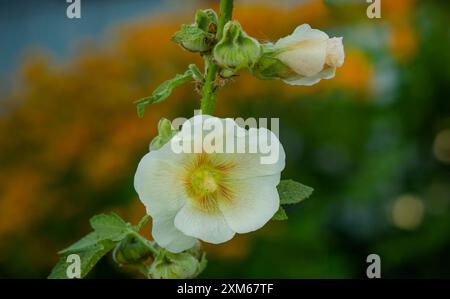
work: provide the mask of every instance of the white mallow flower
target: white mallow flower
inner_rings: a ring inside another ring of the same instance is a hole
[[[275,43],[274,48],[276,57],[298,75],[283,81],[292,85],[312,85],[318,82],[322,79],[329,79],[335,76],[336,68],[343,65],[345,55],[342,41],[342,37],[335,37],[331,38],[325,33],[317,29],[312,29],[308,24],[304,24],[297,27],[291,35],[280,39]]]
[[[231,119],[221,119],[204,115],[198,115],[185,122],[180,131],[167,143],[159,149],[146,154],[139,163],[135,176],[134,186],[149,215],[153,218],[152,234],[157,243],[171,252],[177,253],[195,246],[196,239],[216,244],[228,241],[237,233],[246,233],[259,229],[270,220],[279,207],[279,196],[276,187],[280,180],[280,174],[285,165],[285,153],[278,139],[271,131],[264,128],[246,130],[240,127]],[[247,149],[256,146],[267,149],[267,141],[278,150],[278,158],[271,164],[261,162],[261,158],[268,153],[252,152]],[[245,143],[245,153],[233,153],[216,151],[212,152],[211,147],[225,149],[230,141],[235,145]],[[178,153],[174,145],[181,141],[189,143],[194,149],[200,145],[200,151],[184,152]],[[212,128],[225,128],[214,134],[214,141],[210,143],[205,141]]]

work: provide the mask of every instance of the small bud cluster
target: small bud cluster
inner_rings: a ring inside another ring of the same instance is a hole
[[[197,11],[194,23],[190,24],[183,24],[181,28],[172,38],[172,40],[178,43],[185,49],[192,52],[199,52],[203,53],[211,50],[215,42],[215,36],[217,29],[217,16],[215,12],[210,9],[205,10],[201,10]]]
[[[204,253],[201,257],[200,254],[201,250],[199,241],[195,246],[190,249],[180,253],[172,253],[162,249],[156,257],[149,269],[148,276],[155,279],[184,279],[193,278],[199,275],[203,271],[206,266],[206,259]]]
[[[196,13],[195,23],[188,25],[182,25],[181,30],[176,33],[172,39],[186,49],[193,52],[199,52],[203,55],[210,55],[214,63],[219,66],[219,73],[222,78],[228,78],[236,75],[240,70],[247,69],[258,79],[267,80],[280,79],[291,85],[312,85],[323,79],[329,79],[334,77],[336,68],[342,66],[345,54],[341,38],[331,38],[325,33],[317,29],[313,29],[307,24],[299,25],[291,35],[281,38],[275,43],[267,43],[261,44],[254,38],[248,35],[237,21],[228,21],[223,28],[223,33],[218,41],[216,37],[217,15],[213,10],[201,10]]]

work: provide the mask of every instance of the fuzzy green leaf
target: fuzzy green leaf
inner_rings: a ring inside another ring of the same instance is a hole
[[[195,24],[188,24],[190,25],[183,24],[180,30],[173,35],[172,38],[173,41],[179,44],[185,49],[192,52],[205,52],[209,50],[212,46],[213,38],[214,40],[214,35],[208,32],[207,32],[200,28]]]
[[[109,215],[103,214],[93,216],[90,220],[91,225],[97,235],[101,239],[107,239],[118,242],[125,238],[132,230],[131,226],[123,221],[119,216],[113,213]]]
[[[312,193],[314,189],[312,188],[292,180],[282,180],[277,187],[280,198],[280,204],[294,204],[299,202],[309,197]]]
[[[77,252],[96,244],[100,241],[102,240],[98,235],[97,233],[93,232],[90,233],[67,248],[62,250],[58,252],[58,254],[71,253]]]
[[[188,69],[184,74],[178,74],[172,79],[168,80],[164,82],[153,92],[151,96],[145,97],[135,102],[137,106],[137,112],[139,117],[143,117],[145,109],[147,105],[161,102],[170,96],[170,95],[175,88],[187,82],[192,79],[193,75],[192,70]]]
[[[198,10],[196,13],[195,19],[195,23],[197,27],[207,32],[211,32],[211,29],[216,29],[212,26],[213,24],[216,28],[218,23],[218,19],[217,15],[214,10],[210,9],[205,9],[207,10]]]
[[[198,82],[202,82],[204,81],[204,77],[200,70],[199,70],[198,66],[194,64],[190,64],[188,67],[190,71],[191,69],[193,79],[194,79]]]
[[[283,221],[283,220],[287,220],[288,218],[287,214],[286,214],[285,210],[281,205],[277,211],[272,218],[272,220]]]
[[[77,252],[80,258],[81,263],[80,267],[81,271],[81,278],[85,277],[100,259],[106,254],[114,248],[115,242],[108,240],[103,240],[88,246]],[[67,279],[67,267],[71,265],[67,261],[67,256],[70,254],[66,254],[61,257],[56,265],[48,277],[50,279]]]
[[[67,248],[59,252],[62,256],[50,274],[48,278],[68,278],[66,272],[68,266],[67,257],[71,254],[77,254],[80,258],[81,263],[80,268],[82,277],[86,276],[89,272],[102,257],[114,248],[114,246],[135,231],[131,225],[125,222],[117,215],[113,213],[108,215],[102,214],[93,216],[90,220],[91,226],[95,230]]]

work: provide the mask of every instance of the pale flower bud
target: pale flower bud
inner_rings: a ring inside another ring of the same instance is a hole
[[[345,57],[344,50],[342,41],[342,37],[337,38],[333,37],[334,38],[330,38],[327,42],[327,48],[326,63],[328,66],[335,67],[339,67],[343,65],[344,61],[344,55]]]
[[[256,65],[253,71],[256,76],[262,79],[272,79],[277,78],[282,79],[287,83],[293,85],[312,85],[318,82],[322,79],[329,79],[334,77],[336,68],[342,66],[345,55],[341,37],[337,38],[331,38],[325,33],[317,29],[313,29],[307,24],[303,24],[295,29],[291,35],[280,39],[274,44],[268,44],[264,45],[264,54],[261,59]]]

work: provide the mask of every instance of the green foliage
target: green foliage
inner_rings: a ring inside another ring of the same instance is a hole
[[[67,262],[67,258],[70,254],[75,253],[80,257],[81,265],[80,264],[81,272],[81,278],[85,277],[101,258],[113,249],[115,245],[115,242],[108,240],[98,240],[96,243],[86,246],[80,249],[75,250],[71,250],[62,256],[57,263],[48,277],[50,279],[68,279],[66,272],[69,265]]]
[[[279,206],[277,213],[276,211],[275,215],[273,215],[272,220],[288,220],[288,216],[287,216],[286,212],[282,206],[280,204],[280,208]]]
[[[80,257],[81,263],[81,277],[85,277],[89,272],[102,257],[114,248],[115,245],[129,235],[136,233],[131,226],[123,221],[118,215],[114,214],[106,215],[107,214],[94,215],[90,220],[91,226],[95,230],[67,248],[58,253],[62,255],[55,267],[53,269],[48,278],[57,279],[63,279],[67,278],[66,271],[69,265],[67,262],[67,257],[71,254],[76,254]]]
[[[62,254],[84,250],[86,248],[92,246],[96,244],[102,240],[98,235],[96,232],[92,232],[87,235],[79,240],[78,241],[67,248],[62,250],[58,252],[58,254]]]
[[[136,102],[137,108],[137,112],[139,117],[143,117],[145,109],[147,105],[161,102],[171,95],[172,91],[177,87],[193,79],[193,73],[191,69],[188,69],[185,73],[181,74],[177,74],[173,79],[168,80],[163,83],[156,89],[154,91],[151,96],[145,97],[137,101]]]
[[[282,180],[277,187],[280,198],[280,204],[284,205],[287,204],[294,204],[302,201],[310,196],[314,190],[313,188],[307,186],[292,180]]]
[[[288,217],[284,208],[280,205],[279,209],[278,210],[274,215],[272,218],[272,220],[276,220],[280,221],[283,220],[287,220],[288,218]]]
[[[288,218],[285,210],[281,205],[286,205],[298,203],[309,197],[313,193],[313,188],[307,186],[292,180],[282,180],[277,187],[280,199],[280,206],[278,210],[271,219],[274,220],[287,220]]]
[[[202,83],[204,82],[204,76],[199,69],[196,64],[190,64],[188,67],[188,69],[192,72],[192,76],[195,81]]]
[[[131,232],[133,232],[131,226],[123,221],[119,216],[114,213],[110,215],[102,214],[93,216],[90,221],[92,227],[97,235],[102,239],[108,239],[116,242],[122,240],[127,235]]]

